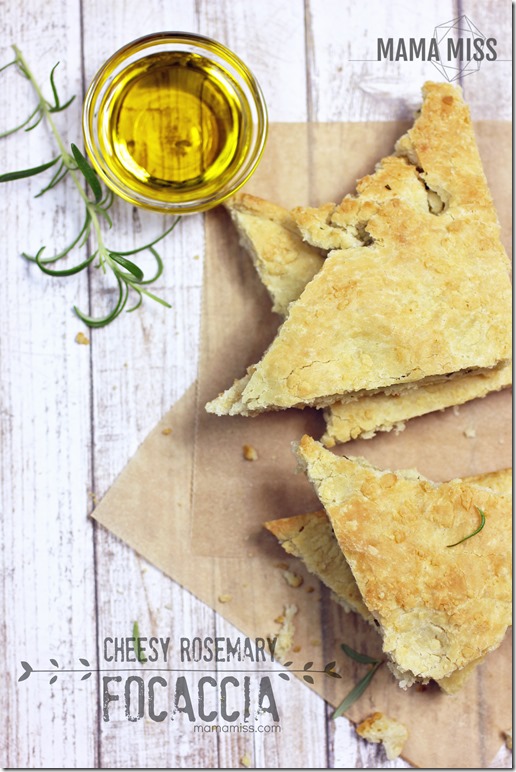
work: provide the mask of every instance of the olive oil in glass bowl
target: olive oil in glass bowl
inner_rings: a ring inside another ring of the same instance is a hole
[[[220,203],[239,189],[250,177],[261,157],[267,136],[267,110],[259,84],[245,64],[233,53],[216,41],[192,34],[171,32],[154,34],[134,41],[115,53],[98,72],[88,90],[83,109],[83,126],[86,150],[97,173],[115,193],[133,204],[158,211],[181,214],[203,211]]]

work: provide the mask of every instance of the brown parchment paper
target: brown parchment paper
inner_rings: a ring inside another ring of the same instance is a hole
[[[259,359],[281,320],[271,312],[269,299],[222,208],[206,215],[206,246],[199,378],[150,433],[92,516],[158,567],[236,625],[245,635],[261,637],[278,632],[277,618],[287,603],[297,605],[294,645],[302,648],[289,656],[300,666],[312,659],[318,668],[335,659],[343,680],[317,677],[312,688],[335,706],[365,672],[340,652],[341,641],[370,654],[380,654],[380,640],[373,629],[354,615],[345,613],[295,559],[289,559],[262,525],[265,520],[320,508],[306,478],[297,472],[290,445],[306,432],[318,438],[323,430],[322,416],[315,410],[285,411],[253,418],[208,416],[203,405]],[[481,768],[489,765],[502,741],[502,731],[511,725],[511,644],[510,637],[478,668],[459,695],[447,696],[432,686],[425,691],[402,691],[384,667],[349,715],[359,721],[375,709],[396,717],[410,728],[404,757],[419,767]],[[372,171],[379,158],[388,153],[408,125],[400,123],[355,123],[351,124],[272,124],[265,155],[247,190],[287,206],[337,201],[354,189],[356,178]],[[413,420],[401,435],[381,434],[371,440],[350,442],[336,451],[364,456],[382,468],[417,467],[420,472],[437,481],[508,467],[511,462],[511,397],[507,391],[459,407]],[[485,121],[476,125],[479,146],[503,228],[504,242],[510,246],[511,200],[511,125]],[[280,563],[305,576],[301,588],[286,585]],[[255,446],[259,460],[250,463],[242,458],[243,444]],[[231,602],[219,603],[220,595],[231,595]],[[169,426],[173,433],[161,434]]]

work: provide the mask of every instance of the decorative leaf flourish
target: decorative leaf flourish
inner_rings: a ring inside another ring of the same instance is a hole
[[[292,672],[305,674],[301,677],[307,682],[313,684],[314,680],[312,676],[307,674],[311,669],[313,673],[320,673],[335,678],[341,678],[341,675],[333,671],[337,662],[333,661],[326,664],[323,670],[312,670],[314,664],[312,660],[303,665],[302,670],[296,670]],[[283,680],[291,680],[288,674],[283,672],[278,674]],[[293,664],[292,660],[284,663],[284,668],[289,667]]]
[[[51,685],[57,681],[58,676],[56,675],[55,675],[50,679],[49,684]]]
[[[82,681],[87,679],[90,678],[90,677],[92,673],[90,672],[87,673],[81,677],[81,679]]]
[[[50,661],[53,666],[57,668],[59,667],[58,663],[56,659],[51,658]]]
[[[333,661],[329,663],[326,664],[324,668],[324,673],[329,676],[335,678],[339,679],[343,677],[338,673],[334,671],[335,665],[336,667],[336,663],[337,662]]]
[[[80,658],[79,661],[86,667],[90,667],[90,663],[85,659],[84,658]]]
[[[20,682],[26,680],[30,675],[33,671],[33,668],[26,662],[21,660],[21,664],[24,671],[20,677],[19,676],[18,682]]]
[[[57,169],[49,183],[40,190],[37,198],[57,186],[66,176],[70,176],[83,202],[85,210],[85,221],[79,232],[65,248],[48,257],[43,257],[44,246],[33,256],[22,252],[25,258],[35,263],[45,274],[56,277],[71,276],[87,268],[97,259],[96,267],[106,274],[109,270],[115,277],[118,297],[114,305],[105,316],[95,317],[85,313],[74,305],[74,311],[85,324],[93,328],[105,326],[119,316],[126,307],[130,293],[136,294],[136,303],[126,311],[135,311],[146,297],[168,308],[170,304],[147,289],[146,285],[153,283],[161,276],[163,269],[162,259],[154,247],[174,229],[180,218],[175,218],[171,225],[159,236],[148,243],[130,251],[122,251],[108,247],[104,240],[100,224],[103,219],[111,229],[112,223],[109,213],[114,197],[111,191],[105,191],[94,169],[77,145],[72,144],[70,153],[54,122],[53,114],[66,109],[75,97],[61,103],[55,82],[56,63],[50,74],[51,100],[46,99],[20,50],[13,45],[15,59],[0,71],[12,66],[31,83],[38,100],[37,106],[21,124],[1,133],[0,137],[4,137],[23,129],[27,131],[34,128],[44,119],[49,125],[59,150],[58,156],[49,161],[27,169],[0,174],[0,183],[14,181],[39,174],[57,165]],[[68,257],[74,248],[82,248],[90,237],[96,243],[92,253],[74,266],[59,270],[48,269],[47,265]],[[139,254],[148,251],[156,261],[156,269],[151,277],[145,279],[143,269],[126,257]],[[91,191],[92,199],[84,186],[85,181]]]

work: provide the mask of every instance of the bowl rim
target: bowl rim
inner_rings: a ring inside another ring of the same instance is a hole
[[[111,191],[131,204],[146,209],[169,214],[191,214],[204,211],[220,204],[234,194],[247,182],[254,172],[263,154],[268,134],[268,114],[267,105],[260,85],[256,77],[247,64],[233,51],[224,44],[214,39],[197,33],[178,31],[162,31],[148,34],[135,39],[123,45],[104,61],[91,80],[84,99],[82,113],[82,127],[86,153],[96,172]],[[196,46],[206,54],[213,54],[213,47],[218,56],[233,67],[237,64],[237,72],[245,80],[251,99],[245,96],[255,109],[257,118],[252,124],[256,129],[256,137],[250,148],[248,165],[244,167],[244,173],[241,179],[237,177],[237,184],[231,184],[231,180],[220,190],[206,196],[181,202],[166,202],[138,193],[122,182],[118,176],[102,164],[103,155],[95,138],[95,105],[110,77],[124,68],[126,60],[134,53],[143,52],[155,46],[166,44],[192,46],[194,54]]]

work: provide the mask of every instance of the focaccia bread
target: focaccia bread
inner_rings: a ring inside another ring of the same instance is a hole
[[[460,405],[477,398],[482,398],[491,392],[503,389],[512,384],[512,365],[508,364],[500,368],[481,373],[474,372],[455,377],[447,381],[404,389],[395,395],[377,394],[353,400],[337,402],[325,410],[326,430],[321,439],[327,448],[357,438],[370,439],[379,431],[403,430],[405,422],[413,418],[456,405]]]
[[[374,618],[364,603],[353,574],[335,537],[331,523],[324,509],[316,512],[268,521],[264,525],[278,540],[287,553],[301,559],[309,571],[332,590],[335,598],[346,610],[358,613],[366,621],[374,625]],[[506,469],[463,479],[464,483],[480,485],[510,498],[512,494],[512,470]],[[439,681],[439,686],[448,693],[454,693],[459,690],[470,673],[481,660],[477,660],[470,666],[456,671]],[[414,472],[403,472],[410,477],[414,478]]]
[[[400,388],[395,395],[381,393],[334,403],[325,412],[327,428],[322,440],[327,447],[361,437],[365,439],[371,438],[379,431],[402,430],[407,420],[454,405],[459,405],[510,385],[512,381],[512,365],[507,365],[497,370],[481,374],[472,373],[427,386],[415,384],[410,388]],[[288,210],[258,197],[238,193],[226,205],[238,230],[241,242],[252,257],[258,273],[273,300],[273,310],[285,315],[289,303],[297,298],[306,284],[322,266],[323,259],[317,249],[303,242],[295,232],[297,227]],[[242,403],[241,397],[254,368],[250,368],[246,376],[235,381],[232,386],[207,405],[207,411],[220,415],[250,414]]]
[[[323,262],[321,251],[304,242],[289,210],[266,200],[243,193],[236,193],[225,205],[237,229],[242,246],[249,252],[259,276],[269,293],[273,304],[272,310],[285,316],[290,303],[298,298],[305,286],[319,270]]]
[[[355,612],[374,625],[373,617],[365,605],[352,572],[335,538],[331,524],[324,510],[270,521],[263,524],[278,540],[286,552],[301,559],[309,571],[331,589],[339,602],[346,610]]]
[[[511,498],[477,483],[457,480],[437,485],[415,474],[412,479],[404,473],[377,470],[362,459],[339,458],[306,435],[299,444],[298,455],[330,519],[336,538],[357,583],[362,599],[379,626],[383,639],[383,647],[391,662],[391,668],[403,685],[430,679],[438,681],[470,665],[500,644],[511,621]],[[456,546],[452,546],[479,527],[480,510],[485,513],[486,524],[480,532]]]
[[[399,757],[408,738],[408,731],[406,727],[402,722],[391,718],[377,711],[370,715],[359,724],[356,729],[358,735],[370,742],[383,744],[388,759],[392,760]]]
[[[337,210],[334,206],[296,213],[299,226],[312,242],[327,249],[338,244],[297,301],[291,305],[288,317],[260,363],[256,365],[232,412],[249,413],[305,405],[326,406],[344,397],[370,395],[380,391],[394,393],[405,385],[434,383],[466,372],[488,372],[507,363],[510,357],[510,287],[507,272],[507,259],[500,242],[498,224],[477,151],[469,114],[458,90],[448,84],[426,84],[423,108],[407,141],[398,142],[398,155],[383,160],[375,174],[359,183],[359,196],[348,196]]]

